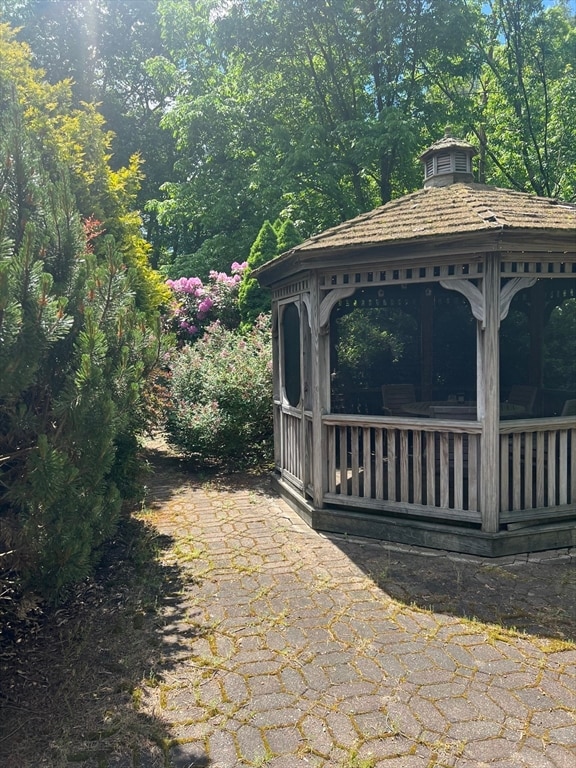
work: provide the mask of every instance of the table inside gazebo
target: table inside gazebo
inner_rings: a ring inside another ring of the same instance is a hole
[[[406,404],[402,406],[404,412],[411,415],[428,417],[456,419],[461,418],[468,419],[476,417],[476,401],[466,401],[462,402],[456,401],[444,400],[442,401],[421,401]],[[500,405],[500,419],[506,419],[521,418],[526,415],[526,409],[522,406],[514,403],[502,402]]]

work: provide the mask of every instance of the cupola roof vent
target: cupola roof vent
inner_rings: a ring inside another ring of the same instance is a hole
[[[474,181],[472,166],[472,157],[479,153],[475,146],[464,140],[452,137],[451,128],[447,127],[443,138],[436,142],[419,157],[424,166],[424,188],[431,187],[445,186],[455,183],[470,183]]]

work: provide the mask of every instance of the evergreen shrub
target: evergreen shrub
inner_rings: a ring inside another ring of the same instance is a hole
[[[251,248],[247,261],[248,269],[243,272],[238,295],[238,303],[243,329],[247,330],[261,313],[269,312],[271,307],[271,295],[269,289],[261,287],[256,278],[251,276],[251,271],[271,260],[277,255],[277,234],[269,221],[265,221],[260,230],[258,235]]]
[[[114,533],[125,503],[138,493],[138,437],[146,429],[146,413],[143,402],[147,379],[159,356],[160,330],[158,303],[170,293],[147,263],[146,248],[141,247],[137,217],[129,210],[137,177],[136,168],[111,172],[106,160],[106,137],[90,109],[81,115],[66,112],[69,85],[49,86],[28,65],[29,54],[11,38],[0,24],[0,161],[3,171],[0,175],[0,621],[19,602],[18,614],[25,613],[24,606],[44,597],[54,601],[64,596],[71,585],[89,576],[98,559],[99,548]],[[92,173],[88,162],[97,155],[99,173]],[[85,133],[69,141],[78,124],[84,126]],[[98,208],[106,215],[102,224]]]
[[[168,410],[166,431],[168,440],[173,446],[200,464],[219,463],[229,468],[243,468],[260,464],[270,458],[272,442],[272,390],[271,325],[269,316],[261,315],[247,333],[226,328],[218,322],[208,327],[204,335],[191,344],[174,353],[170,364],[171,374],[171,401]]]

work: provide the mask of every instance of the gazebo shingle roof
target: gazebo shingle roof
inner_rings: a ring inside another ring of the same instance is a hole
[[[355,248],[404,243],[426,238],[446,237],[461,234],[509,229],[573,232],[576,240],[576,204],[530,194],[473,183],[457,183],[442,187],[432,187],[419,190],[338,225],[310,238],[295,248],[292,252],[326,251],[332,249]]]

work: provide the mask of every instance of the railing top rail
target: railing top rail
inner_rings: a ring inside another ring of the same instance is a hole
[[[500,434],[507,434],[529,432],[539,432],[563,429],[576,429],[576,420],[574,416],[554,417],[538,418],[504,421],[500,423]]]
[[[453,419],[445,420],[422,418],[392,416],[381,416],[356,414],[352,415],[346,414],[325,414],[322,418],[323,424],[327,426],[350,426],[384,428],[395,428],[403,430],[414,430],[430,432],[453,432],[471,434],[480,434],[483,430],[480,422]]]

